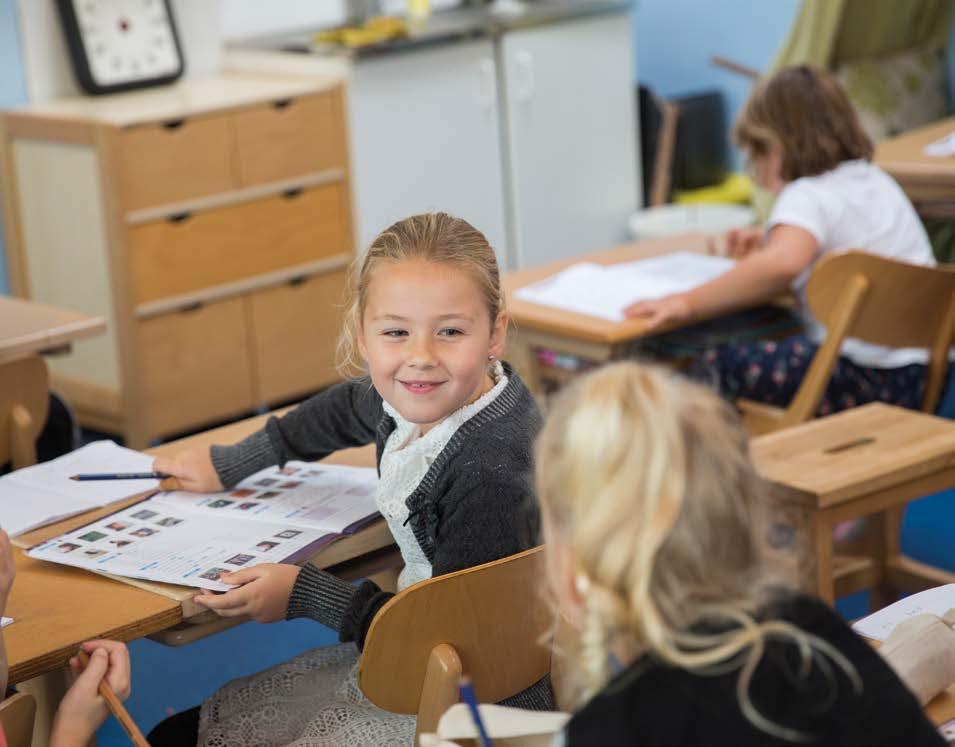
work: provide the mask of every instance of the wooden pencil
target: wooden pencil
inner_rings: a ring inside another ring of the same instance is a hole
[[[111,688],[104,677],[100,682],[98,690],[105,701],[109,709],[122,726],[128,735],[134,747],[151,747],[130,715]],[[90,659],[89,655],[81,649],[78,653],[78,658],[83,669],[88,666]]]

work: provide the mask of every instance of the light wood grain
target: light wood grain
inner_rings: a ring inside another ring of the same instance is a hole
[[[9,747],[30,747],[32,741],[36,711],[36,702],[32,695],[25,693],[16,693],[0,702],[0,725],[6,738]]]
[[[233,167],[233,143],[229,115],[222,114],[157,124],[144,125],[123,131],[120,138],[121,146],[119,167],[121,183],[127,210],[135,210],[231,189],[237,185]]]
[[[233,122],[238,152],[238,180],[240,185],[252,185],[326,169],[345,167],[347,160],[344,144],[343,123],[338,111],[340,89],[318,95],[286,100],[248,108],[235,113]]]
[[[246,310],[243,298],[235,298],[138,322],[142,348],[142,367],[140,378],[143,388],[141,411],[146,431],[153,434],[166,434],[252,410],[256,400],[252,375]]]
[[[337,339],[341,328],[346,273],[342,271],[305,278],[299,283],[289,283],[249,295],[253,358],[256,363],[257,392],[262,402],[284,401],[336,382],[340,377],[335,367],[335,348],[328,342]]]
[[[61,347],[77,340],[95,336],[105,331],[106,326],[104,318],[88,315],[83,313],[10,297],[0,296],[0,363],[20,357]]]
[[[955,183],[955,160],[951,157],[935,157],[926,155],[923,150],[925,146],[955,131],[955,117],[951,117],[882,141],[877,144],[873,162],[892,175],[912,200],[939,200],[951,202]]]
[[[550,669],[550,651],[538,641],[552,623],[552,613],[539,590],[544,573],[542,548],[538,547],[511,557],[423,581],[397,594],[373,618],[359,665],[359,684],[364,694],[379,707],[396,713],[417,713],[425,688],[430,655],[442,643],[451,646],[460,659],[463,671],[471,677],[479,702],[497,702],[520,692],[544,676]]]
[[[19,469],[36,463],[36,441],[46,421],[49,397],[47,368],[43,360],[36,355],[0,364],[0,464],[10,462],[13,469]]]

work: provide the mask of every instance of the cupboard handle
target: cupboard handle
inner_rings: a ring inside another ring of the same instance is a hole
[[[282,192],[282,197],[289,200],[294,199],[301,195],[304,191],[303,188],[292,188],[294,189],[289,189]]]
[[[195,312],[199,310],[204,306],[203,302],[195,302],[181,307],[178,311],[180,313],[191,313]]]
[[[162,127],[167,130],[176,130],[182,127],[185,123],[185,119],[175,119],[173,120],[168,120],[162,123]]]
[[[192,217],[192,213],[187,211],[170,215],[167,219],[168,223],[178,224],[182,223],[188,220]]]
[[[289,107],[293,103],[294,99],[283,99],[272,102],[273,108],[278,109],[284,109]]]
[[[291,278],[287,281],[287,285],[292,287],[296,287],[302,285],[307,281],[308,277],[307,275],[300,275]]]

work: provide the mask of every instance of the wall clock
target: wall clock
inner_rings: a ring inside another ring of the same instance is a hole
[[[153,86],[171,82],[182,75],[184,63],[169,0],[56,0],[75,73],[82,88],[90,94],[103,94]]]

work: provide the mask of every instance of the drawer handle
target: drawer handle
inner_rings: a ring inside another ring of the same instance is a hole
[[[179,313],[193,313],[199,310],[204,306],[203,302],[195,302],[181,307],[180,306]]]
[[[303,192],[303,188],[293,188],[282,192],[282,197],[286,199],[291,200],[296,198],[300,196]]]
[[[284,109],[289,107],[294,101],[294,99],[283,99],[272,102],[273,108],[278,109]]]
[[[162,123],[162,127],[167,130],[176,130],[182,127],[185,123],[185,119],[175,119],[173,120],[169,120]]]
[[[170,215],[167,219],[168,222],[175,224],[179,224],[189,220],[192,216],[191,212],[185,211],[187,212],[183,212]]]
[[[296,287],[302,285],[307,281],[308,277],[307,275],[300,275],[291,278],[287,281],[287,285],[292,287]]]

